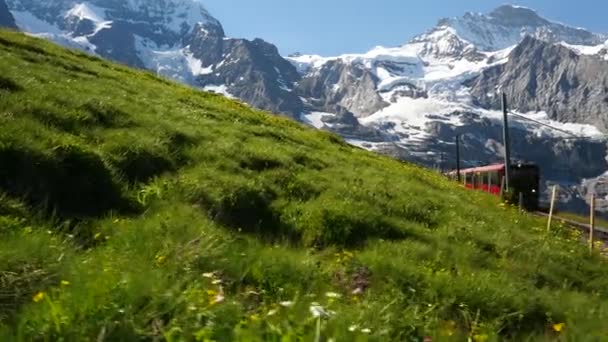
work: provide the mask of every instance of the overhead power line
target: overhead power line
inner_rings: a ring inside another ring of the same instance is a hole
[[[536,123],[537,124],[560,132],[570,136],[573,138],[582,140],[589,139],[588,137],[584,137],[578,136],[573,133],[550,125],[534,119],[529,118],[525,116],[509,111],[510,114],[519,118],[525,120]]]

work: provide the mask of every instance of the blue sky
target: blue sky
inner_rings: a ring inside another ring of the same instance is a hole
[[[259,37],[277,45],[283,54],[288,54],[296,51],[309,54],[314,53],[328,56],[345,53],[364,52],[377,45],[394,46],[404,43],[415,35],[423,32],[435,25],[441,17],[459,16],[468,11],[485,13],[500,5],[507,3],[525,6],[536,9],[544,17],[579,27],[584,27],[597,32],[608,32],[608,21],[605,16],[608,11],[608,0],[524,0],[507,2],[503,0],[331,0],[202,0],[209,11],[222,22],[228,35],[232,37],[252,38]]]

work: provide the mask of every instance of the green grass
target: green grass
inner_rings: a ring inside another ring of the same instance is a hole
[[[214,94],[204,93],[137,71],[15,33],[0,31],[0,340],[81,341],[180,340],[349,341],[419,341],[428,335],[436,340],[608,340],[608,265],[599,255],[591,255],[564,226],[546,235],[543,221],[500,205],[494,197],[466,190],[435,173],[352,147],[336,136],[261,112]],[[310,311],[322,307],[328,317],[315,318]],[[553,327],[561,322],[566,327],[559,333]]]

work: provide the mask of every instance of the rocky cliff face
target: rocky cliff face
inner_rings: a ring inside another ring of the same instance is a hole
[[[0,27],[15,29],[17,28],[13,17],[7,6],[5,1],[4,0],[0,0]]]
[[[361,65],[345,63],[339,60],[335,60],[327,63],[314,73],[306,75],[298,85],[297,92],[306,99],[310,109],[332,113],[338,113],[340,108],[345,109],[356,116],[361,117],[377,111],[388,105],[377,92],[378,77]]]
[[[590,124],[608,132],[608,70],[608,61],[596,56],[579,55],[574,51],[558,44],[552,44],[528,37],[510,53],[508,62],[485,70],[477,77],[469,82],[471,93],[476,103],[486,108],[500,108],[500,100],[496,93],[498,89],[507,93],[511,103],[511,107],[521,112],[533,112],[546,111],[552,119],[563,122],[573,122]]]
[[[293,89],[300,79],[295,67],[281,57],[276,47],[260,39],[250,41],[242,39],[226,39],[222,37],[213,42],[218,52],[214,49],[208,49],[206,44],[190,46],[193,56],[208,64],[209,73],[199,75],[196,80],[198,85],[204,87],[219,85],[225,85],[228,93],[256,107],[268,110],[277,113],[281,113],[297,117],[296,113],[303,112],[303,102]]]

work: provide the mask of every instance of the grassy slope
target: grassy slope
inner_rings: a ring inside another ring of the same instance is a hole
[[[348,146],[338,138],[259,111],[215,95],[200,92],[16,33],[0,31],[0,334],[1,340],[64,337],[68,340],[196,339],[312,339],[317,334],[344,340],[415,340],[428,335],[437,339],[566,338],[608,338],[608,265],[597,256],[590,256],[564,228],[545,236],[542,222],[500,206],[494,198],[465,190],[436,174]],[[316,320],[309,310],[313,302],[334,313],[328,319]],[[551,331],[555,323],[565,323],[565,332]]]

